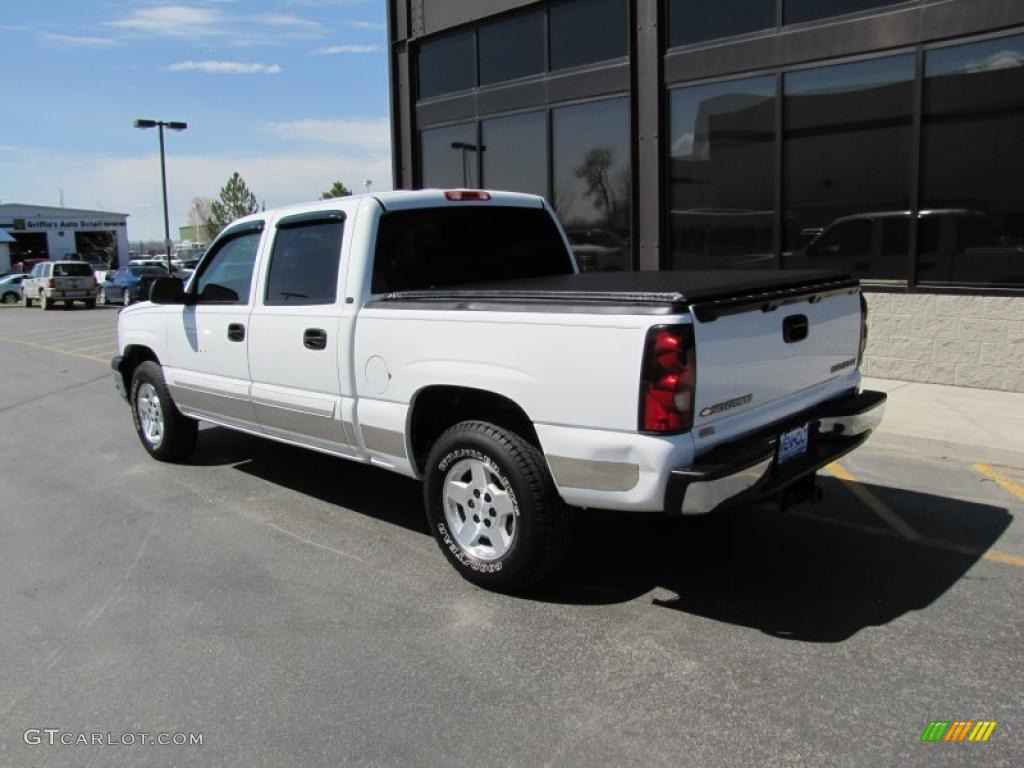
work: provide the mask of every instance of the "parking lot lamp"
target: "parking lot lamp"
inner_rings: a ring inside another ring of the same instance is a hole
[[[161,121],[146,119],[135,119],[134,127],[140,129],[147,129],[157,127],[159,132],[160,162],[165,232],[165,245],[168,274],[173,274],[172,261],[172,242],[170,238],[165,163],[164,136],[163,127],[176,131],[184,131],[187,127],[187,123],[175,121]]]

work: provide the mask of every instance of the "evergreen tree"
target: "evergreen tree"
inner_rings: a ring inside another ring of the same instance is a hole
[[[220,191],[220,201],[213,201],[210,206],[210,222],[211,234],[215,236],[234,220],[259,211],[256,196],[251,192],[236,170]]]
[[[352,194],[350,190],[339,180],[334,182],[330,189],[322,193],[320,200],[324,200],[348,196]]]

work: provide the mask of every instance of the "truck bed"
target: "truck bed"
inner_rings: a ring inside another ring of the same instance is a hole
[[[608,272],[573,274],[390,293],[369,304],[379,306],[490,310],[540,308],[551,311],[557,306],[569,311],[627,311],[646,314],[677,314],[689,311],[691,305],[702,321],[709,321],[719,316],[758,307],[778,306],[813,295],[823,296],[837,292],[849,292],[858,286],[858,281],[840,272],[801,270],[786,271],[774,270],[709,270],[705,271],[676,271]]]

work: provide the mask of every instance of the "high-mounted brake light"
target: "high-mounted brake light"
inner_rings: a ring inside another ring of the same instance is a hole
[[[656,326],[649,331],[646,342],[641,377],[639,426],[641,431],[662,434],[684,432],[692,428],[696,367],[692,325]]]
[[[868,337],[868,308],[866,300],[862,292],[859,296],[860,300],[860,340],[857,361],[857,367],[860,368],[862,364]]]
[[[459,189],[449,190],[444,192],[446,198],[451,201],[488,201],[492,198],[489,193],[481,190]]]

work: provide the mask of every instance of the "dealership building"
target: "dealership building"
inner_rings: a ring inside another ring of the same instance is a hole
[[[27,259],[61,259],[71,253],[88,254],[100,253],[111,264],[117,265],[127,261],[129,246],[127,232],[127,214],[102,211],[43,206],[13,203],[0,205],[0,229],[14,238],[9,245],[9,263],[0,263],[0,272],[8,271],[13,263]]]
[[[395,188],[478,186],[544,194],[561,217],[582,269],[839,268],[863,280],[873,315],[865,371],[868,375],[1024,392],[1024,0],[388,0]]]

